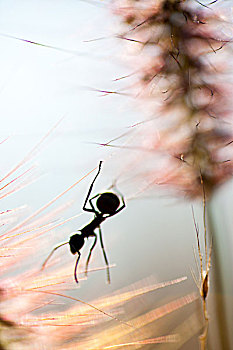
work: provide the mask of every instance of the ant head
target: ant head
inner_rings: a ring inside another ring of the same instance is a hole
[[[69,242],[68,242],[70,246],[71,253],[74,254],[78,253],[81,248],[83,247],[84,243],[84,237],[82,235],[78,234],[75,234],[71,236]]]
[[[97,200],[96,205],[99,211],[103,214],[114,214],[120,204],[120,201],[117,195],[113,193],[109,192],[108,192],[101,194]]]

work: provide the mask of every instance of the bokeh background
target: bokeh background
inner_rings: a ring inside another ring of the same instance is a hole
[[[100,145],[129,131],[131,126],[144,120],[143,111],[128,93],[130,89],[125,82],[115,80],[130,73],[130,69],[125,59],[121,40],[116,37],[119,29],[117,20],[111,13],[111,3],[104,1],[59,1],[48,0],[20,1],[2,0],[0,4],[0,106],[1,120],[0,137],[7,140],[1,144],[1,178],[10,170],[53,128],[51,135],[39,146],[29,164],[37,167],[21,182],[29,185],[1,200],[1,211],[22,206],[18,217],[23,219],[61,193],[104,160],[103,168],[94,188],[93,194],[107,190],[116,179],[119,190],[126,196],[127,208],[118,215],[102,225],[105,245],[110,263],[116,265],[111,268],[111,285],[106,285],[106,275],[104,270],[93,272],[77,286],[73,280],[73,270],[70,271],[71,294],[87,301],[103,296],[136,282],[146,285],[148,280],[160,282],[187,276],[187,280],[179,285],[167,287],[165,291],[156,293],[138,301],[140,308],[145,310],[193,291],[197,291],[189,268],[196,270],[193,248],[197,248],[190,201],[170,196],[162,191],[147,192],[145,196],[133,181],[134,169],[142,169],[145,165],[141,163],[129,168],[128,161],[135,150],[124,147],[124,141],[133,136],[128,134],[117,142],[122,148],[105,147]],[[48,253],[55,245],[67,240],[72,233],[82,227],[91,220],[92,216],[81,209],[94,174],[92,173],[53,204],[52,208],[64,206],[55,219],[63,219],[82,214],[57,229],[49,231],[35,248],[35,258],[30,264],[39,269]],[[213,204],[214,215],[219,233],[222,254],[226,256],[225,267],[229,298],[232,298],[232,229],[232,181],[220,189]],[[53,258],[58,267],[76,261],[66,246],[56,252]],[[90,268],[105,266],[99,245],[94,251]],[[202,211],[200,203],[194,203],[196,218],[202,229]],[[90,239],[83,249],[81,270],[91,244]],[[26,271],[29,262],[22,259],[16,268]],[[122,91],[122,94],[106,94],[100,91]],[[15,38],[24,39],[49,46],[36,45]],[[230,323],[232,315],[228,314]]]

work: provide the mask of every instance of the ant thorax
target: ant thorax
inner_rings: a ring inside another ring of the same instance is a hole
[[[94,232],[95,229],[99,227],[102,222],[107,218],[102,215],[104,214],[97,214],[94,219],[87,225],[80,230],[83,237],[86,237],[93,236]]]

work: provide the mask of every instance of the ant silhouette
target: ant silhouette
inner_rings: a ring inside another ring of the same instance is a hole
[[[95,229],[99,228],[99,238],[105,262],[107,269],[107,280],[110,284],[110,279],[109,264],[105,250],[103,242],[102,233],[100,226],[103,221],[112,216],[118,213],[125,208],[126,204],[125,205],[124,197],[120,194],[122,205],[119,209],[120,201],[117,195],[111,192],[107,192],[100,194],[98,194],[93,197],[89,199],[93,186],[99,174],[101,169],[102,161],[100,161],[98,171],[90,187],[82,209],[85,211],[94,213],[95,215],[94,219],[88,224],[80,230],[81,234],[75,234],[71,236],[69,241],[61,244],[54,248],[43,263],[42,268],[43,269],[50,258],[56,250],[64,245],[69,244],[70,246],[70,250],[72,254],[79,254],[75,266],[74,273],[74,277],[77,284],[78,282],[77,273],[77,269],[78,265],[81,255],[80,251],[83,246],[85,242],[85,238],[94,237],[94,242],[90,249],[90,251],[86,262],[85,275],[87,276],[89,262],[91,257],[92,252],[95,247],[97,240],[97,236],[95,232],[94,233]],[[91,201],[97,197],[96,203],[97,211]],[[88,200],[91,208],[86,207]]]

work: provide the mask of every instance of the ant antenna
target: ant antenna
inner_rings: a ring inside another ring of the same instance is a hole
[[[111,185],[109,186],[107,190],[115,189],[116,187],[117,179],[114,179]]]
[[[41,269],[42,271],[45,267],[45,266],[50,258],[56,250],[64,245],[68,244],[70,242],[67,242],[63,243],[55,247],[50,253],[42,265]]]
[[[74,272],[74,276],[76,283],[79,283],[77,276],[77,269],[79,261],[81,254],[80,252],[76,252],[78,253],[78,257],[76,261]]]

